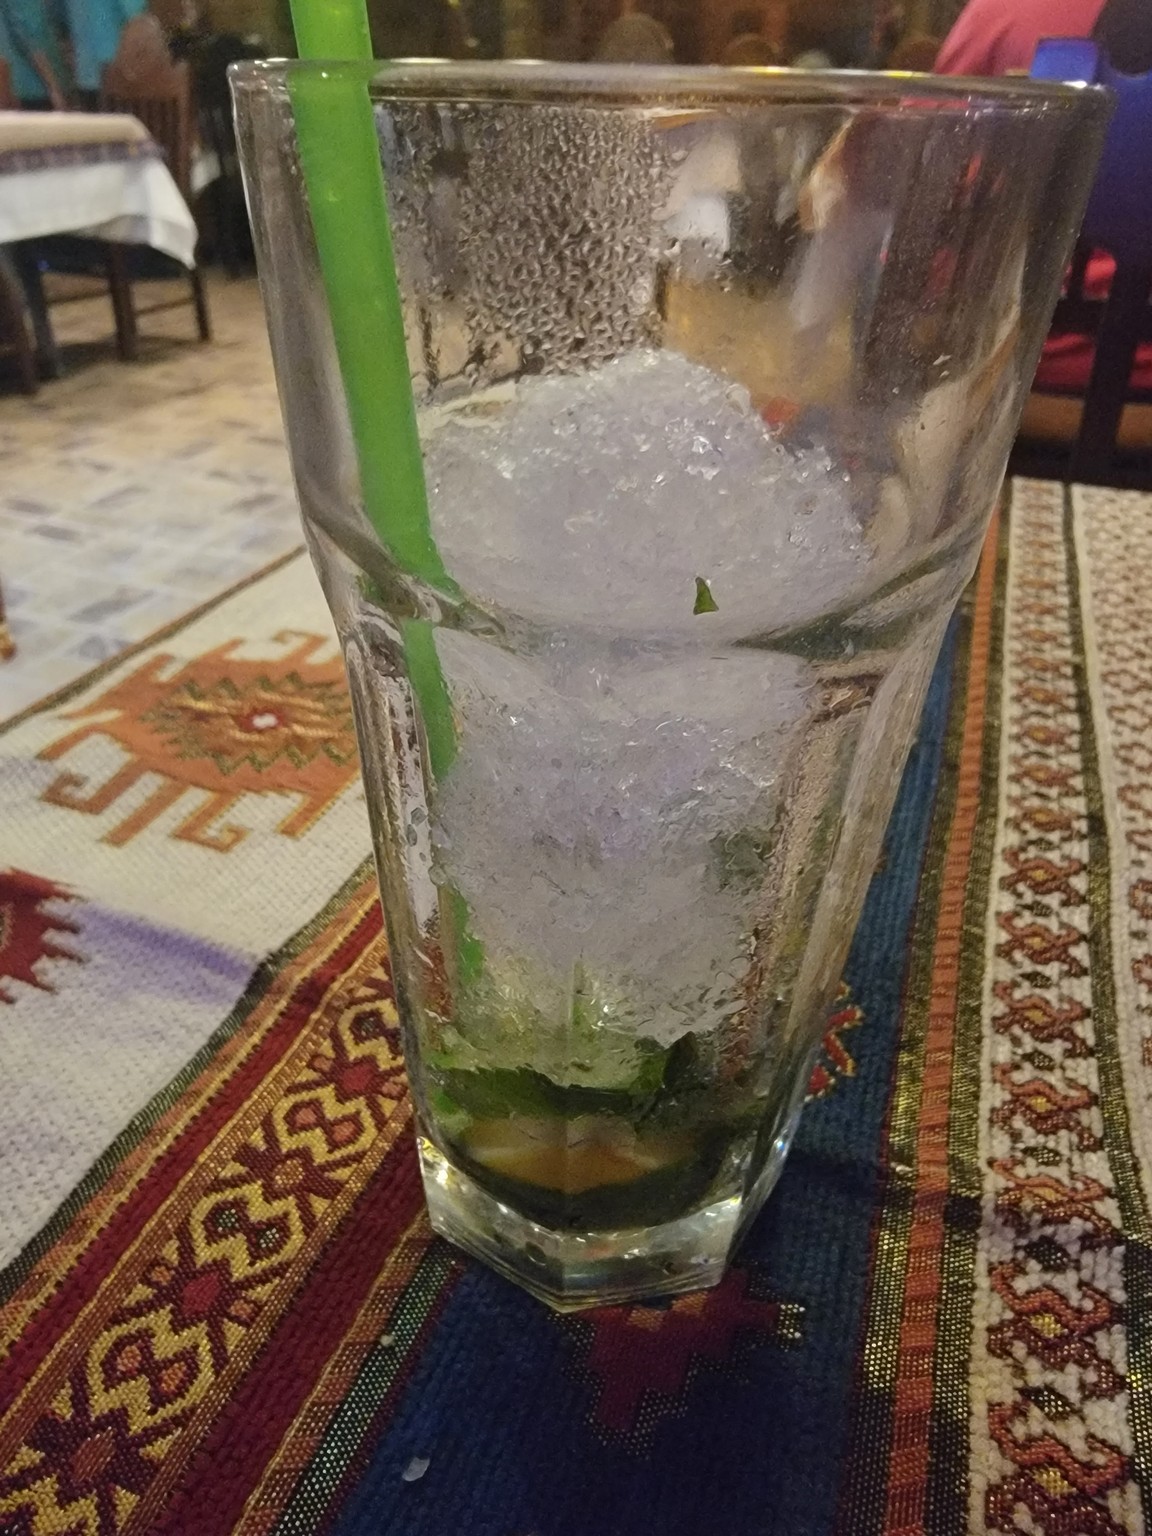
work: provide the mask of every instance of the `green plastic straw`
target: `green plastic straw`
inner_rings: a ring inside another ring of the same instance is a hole
[[[358,462],[365,511],[381,543],[403,570],[448,595],[457,595],[432,536],[376,126],[363,65],[373,57],[364,0],[290,0],[299,57],[327,62],[325,70],[288,72],[300,155]],[[449,695],[436,650],[433,625],[413,618],[402,625],[409,679],[422,715],[432,777],[438,780],[448,771],[456,755],[456,737]],[[467,906],[457,893],[450,893],[445,917],[455,933],[452,945],[462,980],[476,977],[483,968],[483,947],[469,935]]]
[[[298,51],[301,58],[328,60],[371,60],[372,48],[366,8],[362,0],[292,0],[291,10]]]
[[[292,15],[300,58],[329,62],[324,70],[288,72],[301,161],[356,451],[365,511],[381,543],[404,571],[448,595],[457,594],[432,537],[376,127],[363,64],[371,61],[371,42],[363,0],[292,0]],[[450,702],[429,623],[412,619],[403,629],[411,685],[421,707],[433,776],[438,779],[450,767],[456,751]]]

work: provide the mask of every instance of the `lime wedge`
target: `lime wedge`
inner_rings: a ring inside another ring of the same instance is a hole
[[[504,1178],[574,1196],[603,1186],[627,1184],[682,1162],[693,1153],[691,1137],[666,1133],[638,1136],[630,1127],[614,1121],[535,1119],[475,1120],[461,1140],[470,1159]]]

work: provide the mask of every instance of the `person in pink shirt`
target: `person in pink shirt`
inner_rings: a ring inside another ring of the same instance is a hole
[[[969,0],[939,52],[935,67],[937,74],[987,76],[1029,72],[1038,43],[1048,37],[1092,37],[1106,0]]]

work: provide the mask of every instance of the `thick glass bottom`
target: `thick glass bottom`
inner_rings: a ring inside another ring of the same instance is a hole
[[[680,1294],[713,1286],[720,1282],[737,1241],[769,1194],[779,1174],[791,1134],[779,1136],[750,1195],[731,1195],[667,1223],[616,1231],[561,1232],[537,1223],[495,1197],[455,1164],[425,1135],[418,1138],[423,1178],[432,1226],[438,1233],[560,1312]]]

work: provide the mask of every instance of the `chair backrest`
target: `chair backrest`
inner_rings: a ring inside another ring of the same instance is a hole
[[[161,27],[153,15],[144,12],[125,24],[116,58],[103,70],[99,104],[102,111],[136,115],[162,149],[177,186],[187,200],[191,195],[191,170],[195,136],[191,75],[187,61],[173,62]]]
[[[19,105],[12,88],[10,67],[6,59],[0,57],[0,110],[13,110]]]
[[[268,50],[261,42],[233,33],[214,33],[194,44],[188,56],[194,76],[196,101],[199,108],[222,106],[231,113],[231,100],[227,74],[229,66],[234,63],[268,57]]]
[[[1118,261],[1152,264],[1152,73],[1133,77],[1115,71],[1100,45],[1090,40],[1056,39],[1040,43],[1032,68],[1033,78],[1107,85],[1116,97],[1116,108],[1083,226],[1082,240],[1110,252]]]

